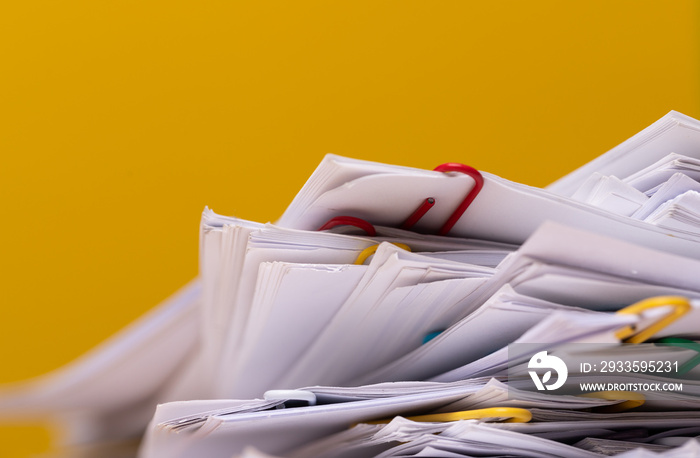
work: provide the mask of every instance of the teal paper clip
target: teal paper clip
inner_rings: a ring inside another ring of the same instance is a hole
[[[439,335],[444,331],[442,330],[438,331],[435,331],[430,333],[425,336],[423,340],[423,344],[425,344],[427,343]]]

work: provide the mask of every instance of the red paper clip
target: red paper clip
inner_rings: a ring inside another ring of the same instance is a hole
[[[446,163],[438,166],[433,170],[441,172],[459,172],[469,175],[475,182],[474,186],[444,224],[437,234],[441,235],[446,235],[457,222],[479,193],[483,186],[484,182],[483,177],[479,171],[469,166],[458,163]],[[403,229],[408,229],[418,222],[436,203],[436,198],[429,197],[405,220],[401,227]]]
[[[355,217],[349,216],[338,216],[329,220],[317,230],[320,231],[327,230],[337,226],[346,225],[354,226],[365,231],[368,236],[376,236],[376,231],[373,225],[363,219]]]
[[[424,216],[427,211],[431,209],[435,204],[435,199],[432,197],[427,197],[424,201],[402,224],[400,227],[401,229],[408,230]]]

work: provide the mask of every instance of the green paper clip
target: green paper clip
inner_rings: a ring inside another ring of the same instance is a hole
[[[693,350],[698,353],[694,357],[687,361],[682,365],[680,367],[677,374],[680,375],[685,374],[700,364],[700,342],[676,337],[666,337],[655,342],[656,345],[662,345],[679,347]]]

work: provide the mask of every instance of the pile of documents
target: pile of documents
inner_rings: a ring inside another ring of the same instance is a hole
[[[203,210],[200,235],[200,276],[139,321],[71,365],[33,381],[6,387],[0,393],[0,414],[4,419],[50,416],[63,424],[70,452],[93,456],[190,457],[294,457],[625,456],[700,456],[700,246],[700,122],[673,111],[648,128],[545,189],[529,187],[459,164],[446,164],[430,171],[327,155],[275,224],[252,222]]]

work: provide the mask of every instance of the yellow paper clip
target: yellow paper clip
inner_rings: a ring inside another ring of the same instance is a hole
[[[592,392],[579,395],[581,397],[604,399],[609,400],[623,400],[623,402],[607,406],[597,407],[595,411],[607,413],[613,413],[626,411],[643,405],[645,401],[645,397],[641,394],[636,392],[622,391],[602,391],[598,392]]]
[[[497,408],[490,408],[462,411],[406,417],[409,420],[417,422],[448,422],[461,420],[480,419],[494,419],[494,421],[521,423],[529,422],[533,416],[529,410],[520,408],[499,407]],[[362,422],[368,424],[388,424],[393,419],[383,419],[374,421]]]
[[[363,250],[358,256],[354,264],[357,265],[362,265],[366,260],[370,256],[376,252],[379,246],[378,243],[377,245],[373,245]],[[394,245],[405,250],[410,252],[411,250],[409,246],[405,244],[401,243],[391,243]]]
[[[648,327],[638,332],[634,326],[627,326],[616,333],[616,337],[626,343],[642,343],[673,322],[691,310],[691,305],[689,299],[681,296],[659,296],[646,299],[619,310],[616,314],[639,314],[648,309],[662,307],[672,307],[672,311]]]

